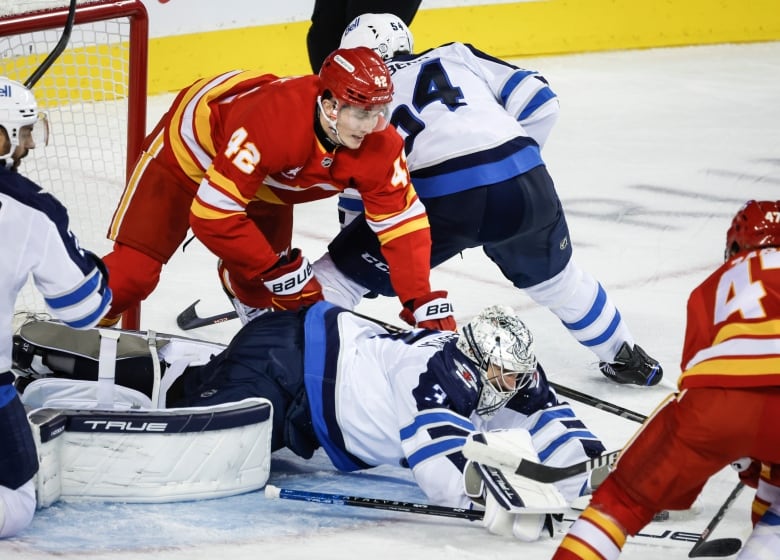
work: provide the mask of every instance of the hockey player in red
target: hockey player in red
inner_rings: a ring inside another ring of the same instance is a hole
[[[780,324],[780,201],[750,201],[737,212],[727,233],[726,262],[691,293],[688,303],[686,332],[678,391],[646,422],[621,455],[614,470],[594,494],[590,505],[572,526],[553,557],[557,560],[596,559],[613,560],[619,556],[627,535],[635,535],[661,510],[689,509],[709,478],[726,466],[748,456],[769,466],[770,475],[758,480],[762,514],[739,556],[742,560],[775,557],[780,549],[780,492],[777,477],[771,477],[771,465],[780,465]]]
[[[351,186],[361,191],[369,220],[389,265],[393,285],[404,307],[401,317],[415,325],[452,330],[456,326],[444,291],[432,292],[429,284],[431,240],[427,215],[410,181],[401,138],[384,117],[394,89],[384,62],[369,48],[335,50],[325,61],[318,75],[282,78],[251,72],[236,71],[200,80],[182,91],[147,140],[116,211],[108,233],[116,247],[105,258],[114,295],[112,318],[149,295],[158,282],[161,269],[185,238],[188,227],[220,260],[220,277],[243,321],[269,308],[293,309],[322,299],[321,289],[306,258],[292,246],[292,205],[332,196]]]

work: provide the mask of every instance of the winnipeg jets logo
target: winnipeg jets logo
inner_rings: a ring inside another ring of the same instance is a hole
[[[288,179],[294,179],[300,171],[302,168],[302,166],[294,168],[281,172],[281,175]]]
[[[467,387],[477,391],[477,377],[474,372],[472,368],[468,365],[462,362],[456,360],[455,363],[457,370],[458,377],[462,380]]]

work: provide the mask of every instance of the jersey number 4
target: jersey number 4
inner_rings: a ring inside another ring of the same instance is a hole
[[[761,300],[768,294],[761,279],[762,274],[753,274],[753,266],[756,261],[761,271],[780,270],[780,250],[769,249],[749,253],[729,269],[723,273],[718,284],[716,296],[714,320],[715,324],[725,321],[731,314],[739,312],[744,319],[760,319],[766,317],[766,312]]]
[[[439,60],[433,60],[422,65],[418,74],[414,89],[412,102],[415,112],[406,105],[401,105],[394,110],[390,122],[397,128],[406,132],[405,149],[406,155],[411,153],[416,136],[425,128],[425,123],[417,116],[429,103],[440,102],[453,111],[462,106],[466,105],[462,91],[459,87],[453,86],[445,70]]]

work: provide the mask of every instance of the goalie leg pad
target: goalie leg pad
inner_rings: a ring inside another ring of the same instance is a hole
[[[251,398],[242,401],[211,406],[161,410],[99,411],[39,409],[30,413],[31,421],[39,423],[41,469],[37,481],[41,505],[48,505],[59,497],[65,500],[93,500],[156,503],[223,497],[259,489],[266,484],[270,471],[272,408],[267,399]],[[45,419],[47,414],[54,413],[54,418]],[[47,434],[58,436],[47,440]]]

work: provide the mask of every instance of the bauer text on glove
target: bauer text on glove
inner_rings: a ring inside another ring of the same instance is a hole
[[[308,260],[301,253],[300,249],[293,249],[290,254],[279,259],[275,266],[262,275],[262,280],[265,286],[271,293],[274,307],[285,310],[296,309],[306,305],[310,305],[323,299],[321,287],[314,275],[312,267]]]
[[[439,290],[408,301],[404,303],[404,307],[399,317],[411,325],[426,329],[455,331],[457,327],[453,314],[453,305],[447,297],[447,291]]]

